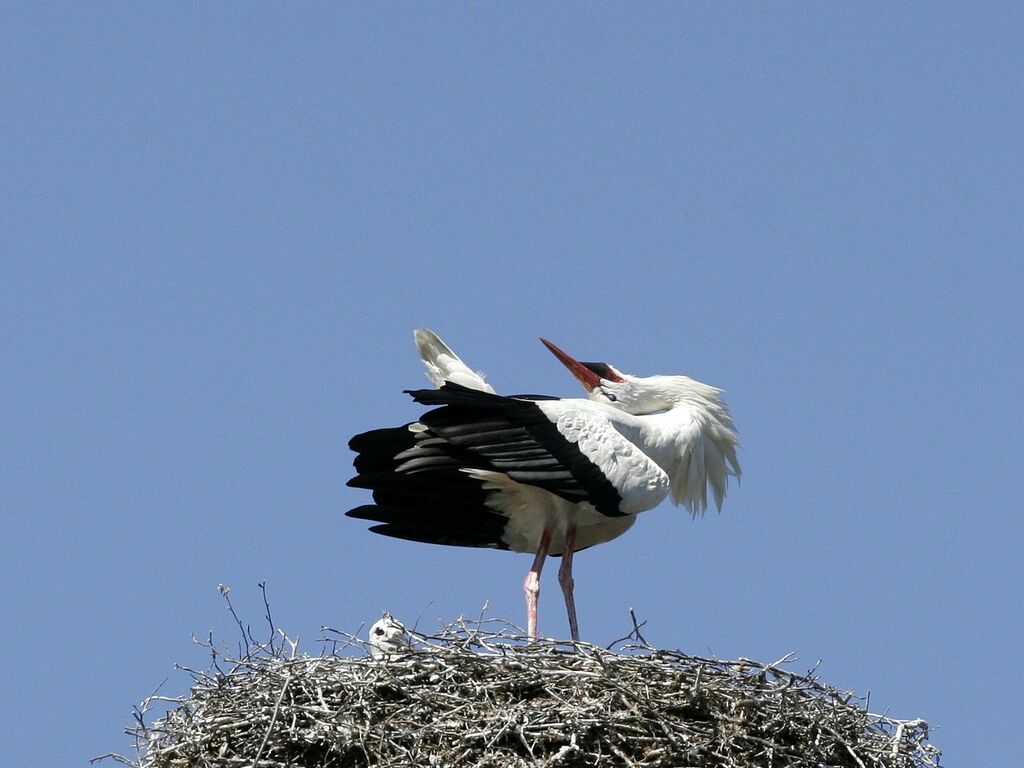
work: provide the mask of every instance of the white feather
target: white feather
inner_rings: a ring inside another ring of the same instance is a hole
[[[669,494],[670,480],[661,467],[636,444],[616,429],[616,421],[630,416],[609,407],[579,399],[541,401],[537,405],[555,424],[559,432],[569,441],[576,444],[581,452],[600,469],[619,493],[622,500],[620,510],[629,515],[654,508]]]
[[[373,624],[369,633],[369,641],[373,658],[378,659],[384,659],[393,654],[402,652],[410,647],[410,637],[404,625],[385,611],[382,618]]]
[[[488,506],[510,519],[502,538],[510,550],[518,552],[536,552],[537,543],[546,528],[552,533],[548,552],[556,555],[564,553],[566,530],[571,523],[577,524],[574,551],[609,541],[625,533],[635,522],[635,515],[611,517],[598,513],[590,503],[574,503],[538,487],[516,482],[504,473],[470,468],[461,470],[481,481],[485,489],[493,492],[487,500]]]
[[[719,510],[726,496],[729,476],[740,477],[741,471],[736,454],[738,438],[726,405],[721,398],[721,390],[684,376],[663,376],[637,377],[615,371],[621,381],[602,380],[601,386],[590,391],[590,403],[604,407],[608,422],[668,475],[672,501],[687,508],[692,514],[702,514],[708,508],[708,487]]]
[[[482,374],[474,371],[459,358],[444,341],[429,329],[422,328],[414,331],[414,338],[420,356],[426,368],[426,376],[436,387],[440,387],[446,382],[451,382],[477,390],[494,393],[494,389],[486,382]]]

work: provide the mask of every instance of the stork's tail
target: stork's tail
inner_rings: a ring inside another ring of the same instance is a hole
[[[481,374],[472,370],[432,330],[421,328],[413,332],[418,351],[425,365],[427,378],[437,387],[441,387],[445,382],[453,382],[480,391],[494,393],[494,389],[487,383]]]

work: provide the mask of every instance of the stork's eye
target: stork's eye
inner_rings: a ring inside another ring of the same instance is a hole
[[[617,402],[618,399],[616,395],[612,393],[603,390],[604,393],[607,399],[611,402]]]
[[[382,627],[379,627],[375,628],[374,633],[377,635],[382,635],[386,633]]]

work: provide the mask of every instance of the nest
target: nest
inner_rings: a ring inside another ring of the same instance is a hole
[[[651,648],[636,631],[609,648],[551,640],[527,641],[515,627],[496,621],[458,621],[432,636],[412,633],[410,645],[375,659],[361,640],[326,628],[328,644],[320,656],[301,655],[287,639],[249,647],[228,668],[215,651],[213,669],[193,674],[192,692],[184,698],[149,697],[135,716],[136,757],[106,756],[137,768],[257,766],[261,768],[346,768],[360,766],[467,766],[482,768],[633,766],[639,768],[698,766],[841,766],[852,768],[939,766],[939,750],[928,743],[928,725],[922,720],[903,721],[869,713],[862,700],[821,683],[813,672],[797,674],[780,667],[790,659],[766,665],[745,659],[728,661]],[[158,701],[170,708],[149,723]]]

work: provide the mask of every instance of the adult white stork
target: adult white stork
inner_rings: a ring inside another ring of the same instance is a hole
[[[541,340],[587,389],[589,400],[531,395],[499,396],[431,331],[417,331],[417,345],[437,390],[405,390],[417,403],[434,407],[412,424],[362,433],[351,440],[357,474],[348,485],[372,490],[374,503],[349,510],[347,516],[379,522],[372,532],[427,543],[504,549],[535,554],[524,584],[529,637],[536,637],[540,573],[547,555],[563,556],[559,574],[573,640],[580,639],[573,595],[572,561],[574,552],[616,538],[631,527],[637,513],[654,508],[667,497],[696,515],[707,510],[709,489],[719,510],[728,490],[728,477],[742,474],[736,455],[738,439],[720,390],[684,376],[631,376],[605,363],[579,362],[545,339]]]

